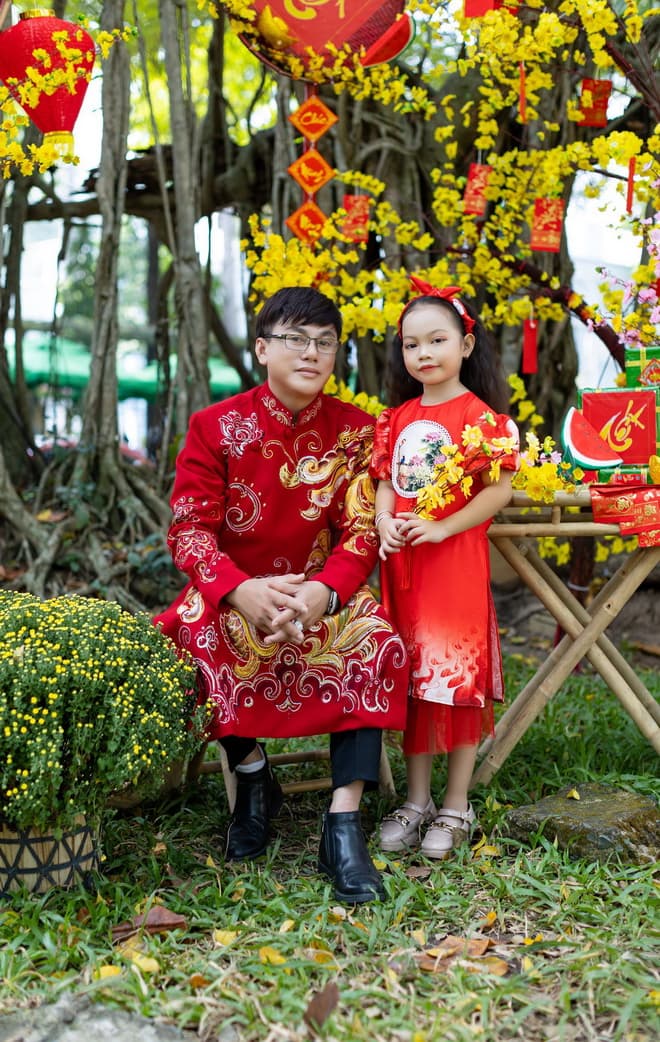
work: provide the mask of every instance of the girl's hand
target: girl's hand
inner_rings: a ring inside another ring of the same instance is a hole
[[[384,517],[380,521],[377,529],[380,541],[379,556],[382,560],[386,560],[388,554],[397,553],[404,546],[406,541],[401,532],[401,522],[399,518],[389,517]]]
[[[413,512],[398,514],[395,520],[400,522],[399,532],[408,545],[415,546],[424,543],[440,543],[449,537],[443,522],[425,519]]]

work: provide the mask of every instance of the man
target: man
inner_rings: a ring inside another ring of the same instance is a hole
[[[329,812],[324,816],[318,868],[333,879],[337,899],[353,903],[384,896],[382,881],[368,853],[358,811],[363,791],[378,784],[382,728],[403,728],[409,671],[402,643],[365,584],[378,558],[373,521],[374,488],[367,474],[373,428],[372,419],[361,410],[322,393],[340,345],[342,322],[338,309],[324,294],[310,288],[285,288],[267,301],[257,318],[255,352],[267,373],[267,383],[194,414],[177,463],[168,540],[174,562],[191,580],[174,604],[156,620],[178,645],[193,654],[212,713],[209,739],[219,739],[237,776],[237,798],[227,838],[227,859],[252,859],[265,852],[271,821],[281,806],[282,793],[257,738],[329,734],[333,788]]]

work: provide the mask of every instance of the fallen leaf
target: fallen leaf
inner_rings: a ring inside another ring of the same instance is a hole
[[[422,866],[411,866],[405,870],[405,875],[409,878],[422,880],[428,878],[431,874],[432,870],[430,867]]]
[[[314,993],[303,1015],[303,1019],[307,1025],[316,1030],[322,1026],[337,1006],[339,999],[339,990],[337,984],[333,981],[329,981],[321,991]]]
[[[111,978],[121,974],[121,968],[112,964],[103,964],[95,969],[93,973],[93,978],[96,980],[101,980]]]
[[[310,947],[311,948],[305,949],[305,956],[310,960],[322,965],[336,962],[335,958],[332,952],[326,949]]]
[[[334,923],[342,922],[348,918],[348,912],[343,906],[333,906],[328,913],[328,921]]]
[[[487,962],[491,957],[483,958],[484,954],[494,943],[488,938],[481,937],[473,938],[465,938],[453,935],[447,935],[437,946],[427,949],[417,957],[418,964],[422,970],[437,973],[446,972],[455,958],[473,960],[478,960],[479,964]]]
[[[131,962],[144,973],[154,973],[159,971],[160,967],[159,963],[155,958],[136,952],[131,959]]]
[[[153,905],[145,915],[136,915],[131,922],[127,921],[112,928],[112,934],[113,942],[124,940],[140,932],[145,932],[151,934],[164,934],[176,929],[187,929],[187,921],[185,917],[169,911],[164,905]]]
[[[497,976],[504,976],[511,970],[507,962],[497,956],[486,956],[477,960],[467,961],[461,960],[460,964],[470,971],[478,974],[484,971],[488,972]]]
[[[487,930],[494,926],[497,922],[497,914],[494,910],[490,910],[482,920],[478,923],[478,927],[482,930]]]
[[[578,791],[574,787],[566,794],[566,798],[577,800],[579,801],[581,797]]]
[[[36,514],[36,519],[41,522],[48,522],[55,523],[63,520],[69,515],[65,512],[59,511],[54,511],[50,509],[45,509]]]
[[[425,930],[420,928],[412,931],[410,936],[422,947],[426,942],[426,935]]]
[[[152,853],[155,855],[164,854],[167,850],[167,845],[163,842],[157,842],[152,849]]]
[[[240,932],[238,931],[215,929],[212,934],[212,938],[215,943],[221,946],[227,946],[233,942],[238,937]]]
[[[189,979],[189,982],[192,988],[200,988],[207,987],[211,982],[202,974],[197,972],[192,974]]]
[[[273,965],[280,965],[286,963],[286,957],[270,946],[262,946],[259,950],[259,956],[262,963]]]
[[[280,926],[278,933],[282,934],[290,932],[295,925],[295,920],[291,919],[285,919]]]

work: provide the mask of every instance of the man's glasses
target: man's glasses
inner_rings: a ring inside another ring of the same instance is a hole
[[[302,353],[307,349],[312,341],[314,341],[319,352],[325,354],[335,354],[340,345],[337,339],[325,336],[317,337],[310,337],[304,334],[295,333],[271,334],[264,335],[264,339],[276,339],[282,341],[286,349],[297,352]]]

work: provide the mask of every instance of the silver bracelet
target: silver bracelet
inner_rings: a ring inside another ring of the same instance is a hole
[[[374,527],[377,529],[380,522],[385,518],[393,518],[393,513],[387,510],[383,510],[378,512],[375,516],[374,523]]]

